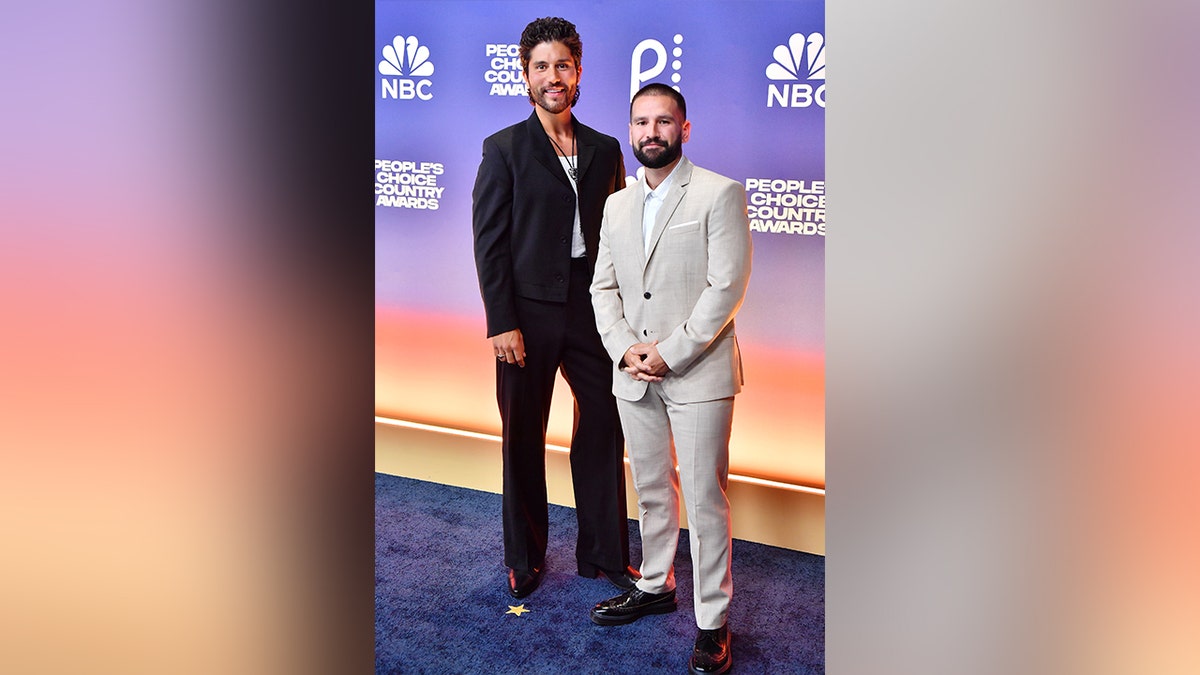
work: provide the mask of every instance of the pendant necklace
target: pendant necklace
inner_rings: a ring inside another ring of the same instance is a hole
[[[547,135],[557,150],[561,153],[567,163],[568,167],[567,171],[571,179],[577,181],[578,172],[576,163],[572,161],[571,157],[575,156],[576,147],[575,140],[576,138],[574,133],[572,133],[572,155],[568,156],[562,148],[549,133]]]

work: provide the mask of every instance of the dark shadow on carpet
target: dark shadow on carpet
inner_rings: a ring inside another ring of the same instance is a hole
[[[445,674],[483,673],[528,675],[574,673],[623,674],[684,673],[696,633],[687,531],[682,531],[676,559],[678,612],[646,617],[628,625],[604,627],[591,623],[588,610],[597,602],[621,592],[604,579],[583,579],[576,574],[574,544],[577,528],[574,509],[551,505],[547,570],[539,589],[520,601],[508,595],[502,549],[500,495],[376,473],[376,673]],[[729,616],[734,664],[731,674],[824,674],[824,557],[735,539],[733,547],[734,596]],[[641,543],[636,521],[630,521],[631,558],[635,567],[641,561]],[[509,607],[523,605],[529,612],[512,614]]]

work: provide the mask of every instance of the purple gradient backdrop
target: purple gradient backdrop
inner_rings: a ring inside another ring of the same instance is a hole
[[[628,175],[639,167],[628,146],[628,108],[633,50],[646,37],[681,50],[679,71],[669,66],[651,81],[669,81],[670,73],[678,72],[694,132],[684,151],[695,163],[744,182],[749,178],[824,180],[824,109],[814,104],[807,108],[767,107],[768,78],[764,75],[777,45],[786,44],[793,33],[823,32],[823,2],[657,3],[652,22],[630,20],[646,13],[641,2],[562,2],[551,8],[530,2],[378,2],[377,6],[376,54],[397,35],[414,36],[428,49],[436,71],[428,77],[431,100],[385,98],[376,90],[376,158],[441,162],[446,172],[437,179],[445,194],[438,211],[376,206],[376,280],[378,304],[474,317],[482,314],[471,249],[470,193],[480,158],[483,137],[527,117],[532,110],[524,97],[491,96],[483,75],[491,64],[484,45],[514,43],[529,20],[552,13],[575,22],[584,44],[580,101],[574,110],[580,121],[621,140]],[[746,302],[738,320],[742,340],[810,353],[824,351],[824,236],[756,232],[754,269]]]

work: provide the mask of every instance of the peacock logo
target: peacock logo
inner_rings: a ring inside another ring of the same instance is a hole
[[[821,33],[814,32],[806,36],[801,33],[796,33],[791,36],[787,43],[776,46],[773,52],[774,62],[766,67],[766,76],[775,81],[804,79],[825,80],[825,61],[824,38]]]

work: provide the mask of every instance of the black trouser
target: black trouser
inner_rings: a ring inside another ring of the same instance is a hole
[[[545,438],[556,372],[561,368],[575,399],[570,461],[578,525],[576,555],[581,571],[590,566],[617,572],[629,564],[627,515],[623,464],[624,440],[612,391],[613,366],[599,339],[588,289],[591,281],[586,259],[573,260],[567,303],[546,302],[517,297],[517,311],[526,351],[525,366],[497,362],[497,395],[503,427],[503,522],[506,566],[519,570],[543,567],[548,535],[548,516],[545,459]]]

